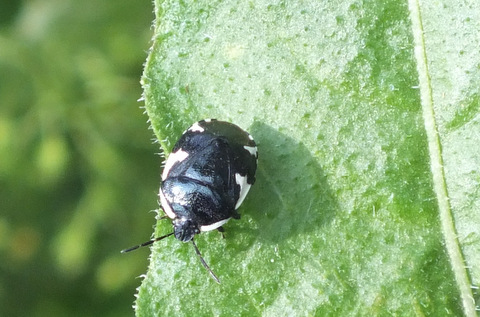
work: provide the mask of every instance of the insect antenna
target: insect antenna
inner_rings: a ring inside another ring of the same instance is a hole
[[[219,284],[220,284],[220,280],[219,279],[213,272],[207,264],[203,258],[196,244],[195,243],[193,237],[192,240],[191,240],[194,247],[195,251],[204,267],[205,267],[210,274],[213,279]]]
[[[160,237],[155,238],[151,240],[145,242],[141,244],[131,247],[127,249],[122,250],[121,253],[124,253],[132,251],[138,249],[138,248],[150,245],[157,241],[159,241],[174,234],[174,232],[172,232],[170,233]]]

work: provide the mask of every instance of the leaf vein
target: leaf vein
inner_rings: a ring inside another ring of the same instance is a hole
[[[444,238],[447,251],[459,290],[466,316],[476,317],[475,304],[470,286],[469,276],[464,264],[464,260],[457,236],[447,189],[442,154],[441,143],[437,128],[432,90],[432,83],[429,71],[425,42],[423,24],[419,0],[409,0],[409,9],[415,48],[414,50],[419,80],[421,103],[429,150],[430,162],[434,188],[437,199],[442,232]]]

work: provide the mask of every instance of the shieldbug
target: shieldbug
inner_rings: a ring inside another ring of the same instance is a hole
[[[234,124],[213,119],[207,119],[195,123],[185,131],[174,147],[165,164],[162,175],[162,181],[159,193],[160,201],[166,216],[172,220],[173,232],[122,251],[127,252],[149,245],[172,235],[182,242],[191,242],[201,262],[216,282],[220,283],[218,278],[206,263],[194,241],[194,236],[203,232],[216,229],[223,233],[223,225],[232,218],[239,220],[240,216],[237,210],[242,203],[255,179],[258,156],[256,144],[250,134]]]

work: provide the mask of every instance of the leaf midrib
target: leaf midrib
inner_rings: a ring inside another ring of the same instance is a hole
[[[470,286],[471,285],[468,273],[464,264],[464,260],[457,237],[448,194],[442,155],[441,143],[438,132],[433,104],[432,84],[428,66],[428,62],[425,44],[424,32],[421,12],[418,0],[409,0],[409,9],[412,26],[412,31],[414,38],[414,51],[418,74],[422,110],[428,144],[431,170],[434,188],[437,198],[441,227],[448,255],[450,260],[462,301],[466,316],[473,317],[477,316],[475,308],[475,304]]]

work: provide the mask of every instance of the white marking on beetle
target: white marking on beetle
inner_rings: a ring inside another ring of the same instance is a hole
[[[257,147],[255,146],[251,147],[253,146],[244,146],[245,149],[249,152],[250,152],[250,154],[256,157],[257,153]]]
[[[164,180],[167,178],[170,171],[174,164],[178,163],[176,162],[181,162],[186,159],[189,155],[189,154],[181,149],[177,150],[179,151],[170,154],[165,164],[162,175],[162,180]]]
[[[210,119],[205,119],[204,121],[208,123],[209,123],[214,119],[208,118]]]
[[[253,135],[248,134],[248,138],[252,141],[254,141],[254,140],[252,136]]]
[[[176,216],[171,207],[167,201],[161,189],[160,188],[159,194],[162,207],[164,211],[167,215],[169,218],[174,219],[176,218]]]
[[[239,198],[235,206],[235,211],[241,205],[247,194],[251,186],[251,184],[248,184],[246,176],[243,176],[238,173],[236,173],[235,176],[236,183],[240,186],[240,191]]]
[[[218,228],[230,220],[232,218],[229,218],[222,220],[212,224],[203,226],[200,226],[200,231],[204,232],[206,231],[210,231]]]
[[[188,130],[188,131],[195,132],[204,132],[204,128],[200,126],[198,122],[194,123]]]

